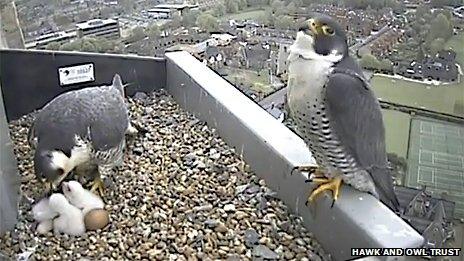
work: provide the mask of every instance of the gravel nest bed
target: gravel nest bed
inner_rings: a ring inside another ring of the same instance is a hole
[[[44,235],[37,235],[31,211],[31,203],[43,192],[33,172],[32,152],[27,144],[27,132],[33,116],[27,115],[9,125],[20,169],[22,195],[20,203],[19,221],[14,231],[0,238],[0,254],[14,258],[24,257],[27,252],[32,253],[28,260],[77,260],[81,259],[96,260],[197,260],[227,259],[231,260],[270,259],[331,260],[320,245],[304,227],[300,218],[291,214],[287,208],[266,185],[264,181],[252,173],[249,168],[216,133],[189,113],[182,110],[166,92],[158,91],[148,96],[138,93],[134,99],[129,99],[131,119],[148,132],[129,139],[124,164],[107,181],[107,188],[104,200],[111,219],[110,224],[102,230],[88,232],[80,237],[63,235],[55,236],[51,233]]]

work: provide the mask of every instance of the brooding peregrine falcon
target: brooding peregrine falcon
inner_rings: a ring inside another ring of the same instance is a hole
[[[97,164],[99,174],[93,179],[92,191],[97,189],[103,195],[103,183],[100,176],[105,176],[109,175],[113,167],[122,164],[125,145],[125,133],[137,132],[130,124],[128,111],[124,98],[124,88],[120,76],[116,74],[111,86],[90,87],[61,94],[44,106],[38,113],[30,131],[29,140],[35,149],[34,160],[35,174],[39,179],[48,181],[52,187],[57,187],[74,168]]]
[[[310,167],[296,167],[301,170],[313,171],[316,177],[310,180],[320,185],[311,194],[307,201],[312,202],[317,195],[326,190],[332,190],[334,203],[339,195],[339,189],[343,181],[359,190],[371,193],[396,211],[399,206],[393,187],[393,181],[387,163],[384,128],[380,106],[373,92],[366,81],[358,64],[350,55],[345,34],[342,28],[330,17],[318,14],[306,21],[299,29],[296,40],[290,48],[289,63],[289,73],[287,101],[291,116],[296,122],[297,130],[312,152],[319,167],[315,169]]]

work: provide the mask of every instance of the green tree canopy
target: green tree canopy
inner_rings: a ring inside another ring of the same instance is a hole
[[[199,15],[196,22],[197,26],[204,30],[208,32],[210,32],[218,30],[218,22],[216,17],[208,13],[203,13]]]
[[[453,34],[453,27],[449,20],[448,19],[444,14],[440,13],[432,20],[428,34],[427,38],[430,43],[432,39],[443,38],[444,40],[448,40]]]
[[[370,54],[367,54],[363,56],[360,61],[360,65],[364,68],[369,69],[379,69],[380,67],[380,61],[374,56]]]
[[[435,55],[440,51],[444,49],[446,41],[442,38],[439,38],[435,39],[431,42],[429,50],[430,54],[430,55],[434,56]]]
[[[292,17],[285,15],[279,15],[275,20],[275,26],[276,28],[285,29],[289,29],[294,25],[294,21]]]
[[[229,13],[237,13],[239,10],[239,3],[237,1],[233,0],[225,0],[224,3],[224,4],[226,8],[226,12]]]
[[[220,3],[213,8],[213,13],[214,11],[215,16],[222,16],[226,14],[227,10],[227,9],[224,3]]]
[[[130,42],[134,42],[142,40],[146,36],[143,28],[139,26],[133,28],[130,35],[129,40]]]
[[[154,23],[150,25],[145,29],[145,31],[146,35],[150,37],[151,39],[155,39],[159,37],[161,35],[161,31],[160,27],[156,24]]]
[[[61,44],[57,42],[51,42],[47,44],[45,48],[48,50],[60,50]]]

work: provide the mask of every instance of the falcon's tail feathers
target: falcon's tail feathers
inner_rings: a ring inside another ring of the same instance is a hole
[[[371,175],[376,186],[377,191],[379,195],[379,199],[393,210],[397,212],[400,210],[400,205],[397,197],[395,193],[393,183],[393,179],[390,170],[386,168],[377,168],[375,167],[370,170]]]
[[[35,123],[34,120],[29,128],[27,136],[28,138],[28,143],[31,148],[36,149],[37,143],[37,138],[35,130]]]
[[[122,83],[122,82],[121,78],[119,74],[115,74],[113,78],[112,85],[113,87],[117,88],[120,93],[124,96],[125,95],[124,91],[124,87],[125,87]]]

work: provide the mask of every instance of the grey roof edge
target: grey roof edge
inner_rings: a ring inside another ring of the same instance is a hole
[[[371,195],[359,192],[347,186],[343,186],[339,199],[331,209],[331,196],[321,196],[311,208],[304,205],[312,185],[305,182],[307,175],[300,173],[289,174],[293,166],[315,164],[308,149],[300,138],[275,119],[257,104],[250,100],[229,83],[186,52],[171,52],[166,54],[167,60],[167,90],[184,109],[188,110],[217,130],[218,134],[241,155],[257,175],[265,180],[268,186],[273,189],[291,210],[302,217],[306,226],[335,260],[344,260],[351,259],[351,247],[393,247],[404,248],[421,246],[425,240],[420,234]]]
[[[29,53],[42,54],[40,53],[49,54],[63,54],[81,56],[86,56],[93,57],[98,56],[105,57],[109,57],[122,58],[120,57],[136,60],[148,60],[163,61],[166,59],[162,57],[144,56],[128,54],[120,55],[122,54],[102,53],[91,52],[71,51],[62,51],[34,49],[28,50],[30,49],[24,49],[4,48],[0,48],[3,52],[12,52]]]

